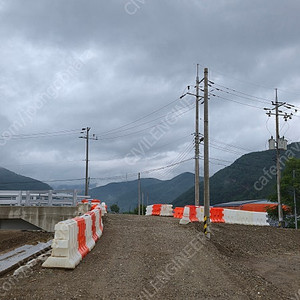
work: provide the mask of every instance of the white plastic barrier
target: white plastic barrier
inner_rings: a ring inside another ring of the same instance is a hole
[[[80,217],[60,222],[55,225],[55,236],[52,245],[52,252],[50,257],[44,262],[43,267],[54,268],[59,268],[74,269],[85,255],[92,250],[95,245],[95,240],[102,235],[103,230],[102,215],[102,210],[98,207],[93,210],[91,214],[86,214]],[[93,219],[95,223],[93,227]]]
[[[267,220],[267,213],[263,212],[257,212],[238,210],[228,209],[224,209],[224,219],[225,223],[232,224],[252,225],[265,226],[269,226],[269,224]]]
[[[203,221],[204,216],[203,218],[204,212],[203,207],[189,205],[184,207],[183,215],[181,219],[180,220],[179,224],[183,225],[187,224],[191,222],[199,222],[200,220]]]
[[[173,205],[171,204],[163,204],[161,207],[160,217],[161,216],[173,216]]]
[[[254,217],[254,222],[256,225],[263,226],[270,226],[270,224],[268,222],[268,216],[267,212],[261,212],[263,213],[255,214]]]
[[[152,211],[153,205],[148,205],[146,208],[146,215],[148,216],[152,215]]]
[[[230,224],[237,224],[236,221],[237,223],[236,212],[237,210],[228,209],[224,209],[223,214],[224,212],[224,218],[223,216],[225,223]]]
[[[78,250],[78,243],[77,239],[78,233],[78,229],[77,222],[72,219],[60,222],[55,225],[55,235],[52,244],[52,253],[50,257],[43,263],[43,267],[59,268],[63,268],[74,269],[78,265],[82,258],[80,253]]]
[[[103,201],[100,205],[101,209],[103,213],[103,215],[107,214],[106,203],[104,202]]]
[[[101,237],[103,228],[102,217],[102,212],[100,208],[97,208],[93,210],[95,212],[96,218],[96,233],[99,239]]]
[[[81,217],[85,219],[86,227],[85,234],[86,240],[86,244],[90,252],[94,247],[95,245],[95,242],[92,235],[92,219],[90,215],[86,214]]]
[[[204,221],[204,206],[199,206],[201,207],[197,207],[196,210],[196,216],[199,221],[202,222]]]

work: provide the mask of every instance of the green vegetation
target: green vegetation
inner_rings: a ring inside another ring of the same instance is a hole
[[[283,210],[284,218],[290,228],[295,226],[294,221],[294,217],[288,215],[294,215],[294,211],[295,207],[294,202],[294,191],[295,189],[296,198],[297,216],[300,212],[300,204],[299,200],[300,194],[300,159],[295,158],[291,158],[286,162],[284,171],[282,172],[281,183],[280,188],[281,186],[281,200],[282,204],[288,205],[291,209],[290,211]],[[271,208],[267,210],[270,217],[278,220],[278,209],[277,207]],[[271,201],[277,202],[277,197],[276,184],[274,190],[271,196],[269,197]],[[293,171],[295,171],[295,178],[293,178]]]
[[[146,206],[144,205],[140,205],[140,210],[141,214],[145,215],[146,213]],[[138,206],[134,209],[133,214],[136,214],[137,216],[138,212]]]
[[[112,212],[119,213],[120,209],[118,205],[116,204],[114,204],[110,206],[111,213]]]

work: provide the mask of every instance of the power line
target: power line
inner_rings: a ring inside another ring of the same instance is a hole
[[[101,136],[100,135],[99,140],[109,140],[119,138],[126,137],[132,135],[136,135],[134,134],[140,133],[147,130],[157,127],[159,125],[167,123],[167,121],[163,121],[149,127],[133,132],[118,136],[109,137],[105,138],[101,138]],[[185,114],[194,108],[192,107],[190,107],[190,108],[183,112],[177,115],[177,117],[179,117]]]
[[[217,87],[213,87],[218,91],[220,91],[224,93],[228,94],[245,99],[254,101],[266,104],[266,103],[270,103],[270,100],[263,98],[251,95],[234,89],[226,87],[222,85],[216,84],[218,83],[210,82],[214,85],[220,86],[224,88],[224,89],[219,88]],[[224,90],[225,89],[227,90]],[[239,95],[240,94],[242,95]]]
[[[139,124],[125,129],[121,130],[117,132],[116,133],[120,133],[125,132],[132,129],[136,129],[137,126],[140,126],[148,124],[160,119],[167,117],[169,115],[178,114],[179,111],[173,111],[158,117],[149,121],[142,123]],[[187,110],[183,112],[179,115],[177,116],[180,116],[193,109],[194,105],[190,105],[186,107],[183,108],[188,108]],[[110,134],[110,135],[115,133],[106,133],[105,134],[101,134],[100,137],[102,137]],[[154,127],[158,125],[156,124],[152,126]],[[144,130],[151,128],[153,127],[149,127]],[[157,124],[160,124],[164,122],[161,122]],[[106,138],[101,138],[104,139]]]
[[[68,135],[76,135],[82,129],[76,129],[72,130],[67,130],[52,132],[37,133],[31,134],[23,134],[15,135],[13,134],[9,136],[7,136],[7,138],[0,138],[0,140],[17,139],[28,139],[46,137],[50,137]],[[2,136],[3,137],[3,133]]]
[[[222,99],[228,101],[236,103],[242,105],[250,107],[257,108],[263,110],[263,107],[261,107],[253,105],[246,103],[240,102],[236,100],[230,99],[223,97],[220,96],[212,93],[210,93],[210,96]]]
[[[176,98],[176,99],[157,109],[148,114],[145,115],[133,121],[123,125],[107,131],[105,132],[100,133],[97,135],[105,135],[112,132],[117,131],[118,131],[123,128],[138,122],[139,121],[144,119],[158,112],[171,105],[179,100],[180,100],[180,98]]]

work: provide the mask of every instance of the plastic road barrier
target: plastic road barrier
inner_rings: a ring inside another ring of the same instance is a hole
[[[102,213],[102,206],[98,205],[93,211],[88,212],[82,216],[60,222],[55,225],[55,235],[52,244],[52,252],[50,257],[44,262],[43,267],[54,268],[61,268],[74,269],[85,256],[92,250],[95,245],[95,242],[99,239],[103,232]]]

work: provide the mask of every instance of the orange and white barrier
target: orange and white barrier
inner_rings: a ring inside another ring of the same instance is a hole
[[[152,205],[148,205],[146,208],[146,215],[163,216],[173,216],[173,205],[169,204],[156,204]]]
[[[202,211],[200,206],[188,205],[184,207],[183,215],[180,221],[180,224],[184,225],[189,223],[192,222],[198,222],[203,221],[203,208],[202,206]]]
[[[92,250],[95,245],[95,242],[99,239],[103,232],[102,213],[101,205],[82,216],[60,222],[55,225],[55,235],[52,244],[52,252],[50,257],[43,263],[42,267],[53,268],[59,268],[74,269],[85,256]]]
[[[210,221],[213,223],[223,223],[234,224],[249,225],[266,226],[270,226],[268,219],[267,213],[263,212],[244,211],[240,210],[227,209],[216,207],[210,207]],[[180,224],[187,224],[191,222],[203,222],[204,218],[204,206],[198,206],[188,205],[184,207],[183,214],[180,221]],[[178,212],[176,216],[175,215],[175,211],[176,213],[178,208],[174,208],[174,217],[178,217]]]
[[[89,252],[94,248],[95,244],[95,242],[93,238],[93,232],[92,227],[93,223],[92,220],[91,215],[87,214],[84,214],[84,215],[80,217],[83,218],[85,221],[86,226],[85,231],[86,244],[89,250]]]
[[[83,259],[79,249],[78,238],[78,229],[77,222],[73,219],[60,222],[55,225],[55,235],[52,244],[52,253],[50,257],[43,263],[43,267],[57,267],[70,269],[74,269],[79,263]]]

